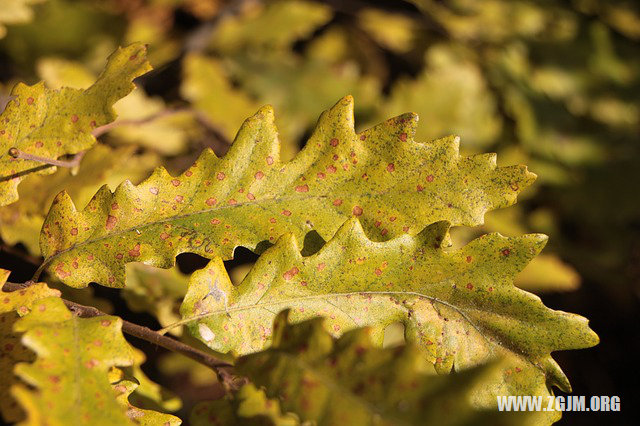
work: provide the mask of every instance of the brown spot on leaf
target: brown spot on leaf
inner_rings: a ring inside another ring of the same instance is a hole
[[[108,215],[105,226],[107,230],[112,230],[115,226],[117,222],[118,219],[114,216],[110,215]]]
[[[78,228],[75,228],[75,227],[70,230],[71,235],[78,235]]]
[[[272,165],[274,162],[273,158],[271,156],[267,156],[266,158],[266,162],[268,165]]]
[[[343,204],[343,200],[341,199],[336,199],[333,201],[333,205],[335,206],[339,206]]]
[[[337,146],[339,142],[337,138],[332,138],[330,142],[330,145],[334,147],[336,147]]]
[[[386,168],[388,172],[393,172],[395,169],[395,167],[393,163],[389,163]]]
[[[407,140],[407,134],[403,132],[399,136],[400,140],[404,142]]]
[[[354,206],[352,210],[353,215],[357,216],[361,216],[363,214],[363,210],[362,207],[358,206]]]
[[[156,187],[151,187],[149,190],[151,194],[157,195],[159,193],[159,189]]]
[[[71,117],[71,121],[74,123],[76,123],[79,119],[78,115],[74,114]]]
[[[298,268],[294,266],[294,267],[287,271],[283,274],[283,278],[288,281],[289,280],[290,280],[296,275],[299,273],[299,269]]]
[[[140,256],[140,244],[136,244],[134,248],[130,250],[129,250],[128,254],[133,257],[136,257]]]
[[[309,190],[309,189],[308,185],[304,184],[306,185],[300,185],[295,187],[296,192],[308,192]]]
[[[163,232],[160,234],[160,238],[163,240],[166,240],[171,235],[167,234],[169,233]]]
[[[205,202],[208,206],[212,206],[216,204],[217,202],[217,200],[216,199],[211,197],[212,198],[208,198]]]
[[[34,102],[34,101],[33,97],[28,97],[27,99],[27,103],[28,105],[32,105]]]
[[[171,182],[173,186],[177,187],[180,186],[181,183],[180,180],[176,179],[173,179]]]
[[[218,172],[216,176],[217,179],[220,180],[224,180],[226,176],[225,173],[221,172]]]
[[[509,256],[510,254],[511,253],[509,248],[504,248],[501,252],[502,255],[505,256]]]
[[[290,211],[285,209],[286,210],[284,210],[280,213],[285,216],[291,216],[291,212]]]
[[[248,194],[246,195],[247,199],[251,200],[251,201],[255,200],[255,198],[254,194],[250,193],[246,193]]]
[[[217,225],[221,223],[221,221],[219,219],[215,218],[210,221],[210,223],[213,225]]]
[[[261,171],[257,171],[259,172],[256,172],[254,176],[256,178],[254,179],[260,180],[264,177],[264,173]]]

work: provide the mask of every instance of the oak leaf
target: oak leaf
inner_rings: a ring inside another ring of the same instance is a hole
[[[486,211],[514,204],[519,192],[533,182],[535,176],[523,166],[497,167],[495,155],[459,156],[459,138],[451,137],[420,144],[413,140],[418,117],[413,114],[399,116],[360,133],[354,131],[352,97],[346,97],[322,115],[305,148],[291,161],[283,164],[278,160],[279,146],[272,108],[266,106],[243,124],[230,151],[221,160],[209,149],[187,170],[179,176],[170,176],[164,168],[159,168],[146,180],[136,186],[124,181],[113,193],[106,187],[101,188],[84,209],[79,211],[65,191],[56,197],[43,226],[40,243],[48,270],[70,286],[81,287],[92,281],[107,286],[120,287],[124,286],[124,264],[135,261],[165,268],[170,267],[177,253],[192,252],[207,257],[232,258],[235,247],[244,246],[260,252],[285,232],[292,232],[299,241],[305,240],[310,250],[330,238],[344,221],[354,215],[359,217],[367,233],[373,240],[383,241],[403,233],[415,234],[434,221],[447,220],[454,225],[475,225],[481,223]],[[105,266],[96,269],[96,261]]]
[[[132,80],[150,70],[151,66],[146,59],[146,47],[139,42],[117,50],[109,57],[104,71],[93,85],[86,90],[64,88],[57,90],[48,89],[42,82],[30,87],[21,83],[16,85],[11,93],[13,98],[0,115],[0,205],[6,205],[18,200],[17,186],[24,176],[34,172],[53,173],[54,168],[39,161],[22,158],[15,158],[15,149],[27,154],[53,159],[70,154],[74,154],[89,148],[97,141],[91,133],[95,128],[113,121],[117,116],[111,107],[115,102],[129,93],[134,87]]]

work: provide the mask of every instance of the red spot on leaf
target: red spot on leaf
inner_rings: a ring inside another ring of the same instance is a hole
[[[308,192],[309,190],[309,189],[308,185],[304,184],[306,185],[300,185],[295,187],[296,192]]]
[[[266,158],[266,162],[268,165],[272,165],[274,162],[273,158],[271,156],[267,156]]]
[[[417,185],[416,190],[419,192],[423,191],[424,187],[421,185]]]
[[[317,178],[320,179],[325,179],[326,175],[326,174],[322,172],[318,172],[317,174]]]
[[[385,227],[385,229],[382,229],[381,234],[382,235],[384,236],[385,235],[389,232],[388,231]]]
[[[343,200],[341,199],[336,199],[333,201],[333,205],[335,206],[339,206],[343,204]]]
[[[502,255],[507,256],[511,255],[510,254],[510,249],[508,248],[506,248],[501,251]]]
[[[181,195],[176,195],[174,199],[175,199],[175,201],[180,203],[181,202],[182,202],[184,197]]]
[[[34,101],[33,97],[29,97],[28,99],[27,97],[27,103],[28,105],[32,105],[34,102]]]
[[[337,170],[335,166],[331,165],[332,166],[328,166],[326,169],[328,173],[335,173]]]
[[[226,176],[225,173],[221,172],[218,172],[216,176],[217,179],[220,180],[224,180]]]
[[[474,287],[472,283],[467,283],[466,286],[467,289],[472,290]]]
[[[205,202],[208,206],[212,206],[216,204],[217,202],[218,201],[214,198],[208,198]]]
[[[79,119],[78,115],[74,114],[71,117],[71,121],[74,123],[76,123]]]
[[[332,138],[330,142],[330,145],[334,147],[336,147],[337,146],[339,142],[337,138]]]
[[[231,199],[227,202],[231,205],[235,205],[237,204],[237,200],[233,199]]]
[[[163,240],[165,240],[171,236],[168,233],[164,232],[163,231],[160,235],[160,238]]]
[[[73,234],[74,236],[78,234],[78,228],[72,228],[70,232],[72,236]]]
[[[252,201],[256,199],[255,198],[254,194],[250,193],[246,193],[248,194],[246,195],[247,199],[252,200]]]
[[[405,141],[407,140],[407,134],[405,133],[401,133],[399,136],[400,140],[404,142]]]
[[[185,176],[190,177],[193,175],[193,172],[189,170],[188,169],[185,173]]]
[[[156,187],[151,187],[149,190],[151,194],[157,195],[159,193],[159,189]]]
[[[219,219],[215,218],[210,221],[210,223],[213,225],[217,225],[221,223],[221,221]]]
[[[36,148],[42,148],[44,145],[42,141],[37,141],[35,144]]]
[[[430,174],[430,175],[427,176],[426,179],[428,182],[432,182],[434,180],[434,176]]]
[[[181,184],[180,180],[176,179],[173,179],[171,182],[173,186],[177,187],[178,186]]]
[[[395,167],[393,163],[389,163],[386,168],[388,172],[393,172],[395,169]]]
[[[260,180],[264,177],[264,173],[261,171],[259,171],[254,175],[255,179]]]
[[[318,263],[317,269],[318,271],[322,271],[326,266],[326,264],[324,263],[320,263],[319,265]]]
[[[291,212],[290,211],[285,209],[286,210],[284,210],[280,213],[285,216],[291,216]]]
[[[357,216],[361,216],[363,214],[363,210],[362,207],[358,206],[354,206],[352,210],[353,215]]]

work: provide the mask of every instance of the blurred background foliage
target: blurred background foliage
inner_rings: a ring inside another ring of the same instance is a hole
[[[487,0],[335,1],[253,0],[0,0],[0,109],[14,83],[44,81],[51,87],[87,87],[101,69],[108,54],[119,45],[139,40],[148,43],[150,60],[156,70],[138,80],[138,89],[115,105],[122,123],[99,136],[102,143],[88,152],[78,170],[60,170],[50,177],[33,176],[20,186],[20,202],[0,209],[0,234],[7,257],[26,253],[37,262],[39,230],[53,196],[65,187],[77,204],[84,205],[99,186],[107,182],[112,188],[125,178],[138,182],[160,163],[175,173],[187,167],[206,146],[224,155],[242,121],[266,103],[274,105],[285,159],[291,159],[303,145],[320,113],[346,94],[355,95],[357,131],[409,110],[419,114],[418,142],[458,133],[463,153],[497,152],[499,165],[524,164],[540,176],[536,185],[525,192],[517,206],[487,214],[485,226],[451,231],[458,246],[483,233],[497,231],[509,236],[538,231],[552,236],[548,248],[519,277],[518,286],[543,295],[548,305],[588,316],[604,342],[590,353],[561,354],[577,394],[621,395],[632,378],[610,368],[640,349],[638,323],[640,288],[640,139],[640,9],[637,1],[571,0]],[[116,300],[113,308],[156,316],[162,325],[175,320],[178,303],[187,286],[180,271],[159,271],[135,265],[128,272],[127,291],[116,295],[102,288],[95,291]],[[175,387],[191,382],[198,390],[214,383],[197,366],[170,355],[152,357],[151,368],[163,370],[166,384]],[[254,257],[240,248],[234,261],[228,263],[234,282],[240,281]],[[183,255],[178,262],[184,273],[202,265],[201,260]],[[192,391],[186,405],[206,395]]]

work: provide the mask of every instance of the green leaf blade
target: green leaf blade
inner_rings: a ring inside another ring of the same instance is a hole
[[[304,149],[292,161],[282,164],[279,160],[279,143],[272,109],[266,106],[245,122],[228,154],[220,159],[207,149],[191,168],[174,178],[161,167],[137,187],[125,181],[113,194],[106,188],[101,189],[83,210],[79,211],[64,192],[55,200],[41,233],[41,249],[51,272],[70,286],[84,286],[91,281],[114,287],[124,286],[124,264],[135,261],[166,268],[172,265],[176,254],[189,251],[210,258],[217,256],[230,260],[237,245],[260,251],[286,232],[292,232],[300,242],[309,231],[316,231],[325,240],[331,238],[342,222],[354,215],[360,218],[367,233],[372,239],[382,241],[404,233],[415,234],[427,224],[445,219],[456,225],[481,224],[485,211],[513,204],[520,191],[533,182],[535,176],[523,166],[497,168],[493,155],[462,158],[458,152],[458,139],[453,137],[422,144],[413,142],[417,118],[412,115],[400,116],[359,134],[354,131],[352,97],[346,97],[321,116],[316,129]],[[90,256],[104,264],[106,268],[93,268]]]

